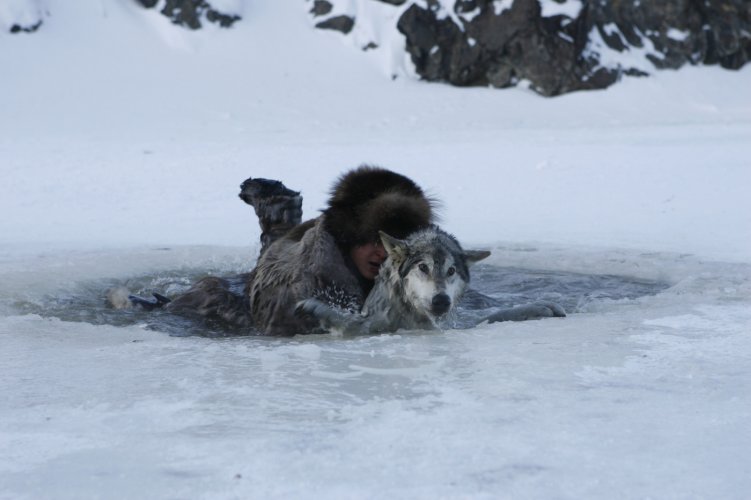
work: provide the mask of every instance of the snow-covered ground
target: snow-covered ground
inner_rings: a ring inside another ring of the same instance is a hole
[[[751,230],[751,69],[690,68],[622,82],[607,90],[544,99],[526,90],[462,89],[410,80],[408,64],[393,81],[378,51],[360,52],[339,34],[313,31],[304,1],[246,2],[243,21],[230,30],[185,31],[125,0],[45,0],[44,24],[35,34],[0,34],[0,284],[0,498],[610,498],[747,498],[751,484]],[[492,249],[491,265],[590,274],[610,274],[670,284],[661,294],[633,299],[593,301],[568,318],[434,333],[415,332],[351,339],[323,336],[288,339],[173,337],[135,325],[95,325],[29,312],[28,308],[115,280],[175,270],[243,271],[253,267],[259,233],[251,210],[237,199],[238,184],[248,176],[279,178],[304,193],[308,216],[323,208],[330,183],[343,171],[364,162],[386,166],[410,176],[443,202],[443,225],[466,245]]]

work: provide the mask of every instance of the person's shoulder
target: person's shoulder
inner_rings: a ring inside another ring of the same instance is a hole
[[[302,240],[305,235],[308,231],[316,226],[318,220],[317,218],[308,220],[292,228],[289,232],[285,234],[283,238],[294,242],[298,242]]]
[[[322,215],[320,217],[306,221],[291,230],[272,244],[261,258],[265,260],[271,259],[295,262],[299,266],[306,267],[308,271],[314,272],[321,267],[327,268],[332,260],[336,261],[341,258],[341,253],[334,238],[326,229]]]

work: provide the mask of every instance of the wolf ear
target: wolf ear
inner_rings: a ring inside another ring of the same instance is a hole
[[[465,250],[464,253],[465,258],[468,264],[473,264],[486,258],[490,256],[491,252],[483,250]]]
[[[379,231],[380,238],[388,255],[395,261],[401,261],[406,257],[408,248],[406,242],[391,236],[382,231]]]

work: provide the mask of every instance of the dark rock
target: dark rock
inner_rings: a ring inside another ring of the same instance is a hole
[[[42,24],[42,20],[40,20],[34,24],[26,26],[23,26],[19,24],[14,24],[10,27],[9,32],[13,34],[24,33],[32,33],[36,31],[40,28]]]
[[[21,2],[15,2],[15,6],[11,1],[12,8],[6,9],[0,7],[0,11],[4,11],[0,16],[0,30],[8,32],[12,34],[27,34],[36,32],[41,28],[45,17],[49,16],[49,12],[43,9],[37,0],[25,0]],[[5,0],[0,0],[0,5],[2,5]]]
[[[320,22],[315,25],[317,28],[335,30],[347,34],[351,31],[354,26],[355,19],[351,17],[344,15],[339,15]]]
[[[554,95],[582,88],[590,88],[593,83],[595,61],[588,61],[583,57],[574,37],[579,26],[564,16],[542,18],[538,0],[516,0],[510,8],[497,16],[491,3],[483,10],[478,0],[472,10],[480,7],[480,12],[460,28],[448,17],[437,19],[433,11],[413,5],[406,10],[399,20],[397,27],[406,37],[408,50],[419,74],[427,80],[444,80],[456,85],[491,85],[497,87],[511,87],[521,80],[530,80],[533,89],[544,95]],[[608,72],[597,72],[595,81],[612,83],[618,76]]]
[[[408,1],[406,0],[376,0],[391,5],[400,6],[406,3]]]
[[[427,3],[414,3],[405,10],[398,21],[397,29],[406,36],[406,48],[420,77],[432,81],[445,81],[455,85],[491,85],[495,87],[510,87],[523,80],[529,81],[532,89],[548,97],[572,91],[607,87],[624,75],[644,75],[643,66],[629,67],[616,63],[604,64],[601,60],[602,51],[625,52],[636,48],[646,51],[646,57],[656,69],[678,68],[686,64],[718,64],[726,68],[739,68],[751,59],[751,3],[747,0],[664,0],[660,2],[582,0],[580,10],[574,19],[564,15],[543,17],[538,0],[514,0],[508,9],[496,14],[496,5],[490,0],[455,0],[453,8],[454,16],[446,16],[438,0],[427,0]]]
[[[192,29],[198,29],[202,27],[202,20],[218,24],[222,27],[231,27],[233,23],[241,19],[240,16],[221,12],[213,8],[210,3],[205,0],[167,0],[165,6],[160,12],[167,17],[175,24]],[[145,8],[154,8],[157,4],[159,0],[134,0]]]
[[[331,3],[326,0],[314,0],[313,6],[309,12],[316,17],[324,16],[328,14],[332,11],[333,7]]]
[[[224,14],[217,11],[213,9],[206,10],[206,19],[210,22],[219,24],[222,28],[227,28],[231,27],[233,23],[241,19],[240,16],[231,14]]]

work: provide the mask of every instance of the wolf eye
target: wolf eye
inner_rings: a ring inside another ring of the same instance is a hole
[[[455,274],[456,270],[456,268],[452,266],[448,268],[447,272],[447,276],[451,276]]]
[[[429,273],[429,269],[427,265],[424,263],[420,263],[418,267],[419,270],[424,273],[427,274]]]

